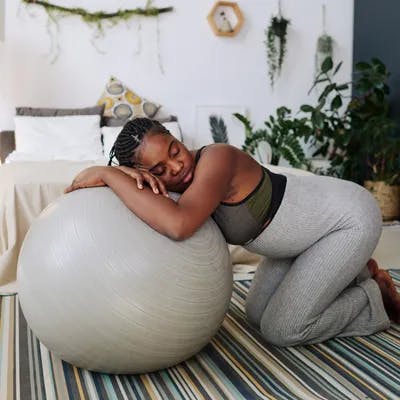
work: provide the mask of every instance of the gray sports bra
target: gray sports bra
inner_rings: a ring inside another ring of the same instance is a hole
[[[264,167],[260,166],[263,173],[260,181],[251,193],[246,196],[243,200],[233,203],[229,203],[221,202],[212,215],[212,217],[219,227],[228,243],[233,244],[243,245],[251,241],[261,233],[267,221],[271,221],[280,206],[285,191],[286,183],[286,177],[282,175],[273,173]],[[203,146],[196,154],[195,161],[197,162],[201,155],[201,151],[207,146]]]

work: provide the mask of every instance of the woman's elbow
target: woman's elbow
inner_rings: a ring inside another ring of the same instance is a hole
[[[168,238],[174,241],[178,241],[177,242],[186,240],[189,236],[185,236],[180,234],[172,233],[167,235]]]
[[[186,226],[185,224],[181,223],[179,224],[174,224],[174,226],[169,232],[167,236],[171,239],[175,241],[183,241],[189,238],[194,234],[196,230]]]
[[[193,233],[176,231],[178,232],[170,232],[167,236],[171,239],[175,241],[183,241],[189,238],[193,235]]]

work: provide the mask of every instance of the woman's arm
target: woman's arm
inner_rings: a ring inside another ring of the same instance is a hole
[[[107,186],[112,189],[132,212],[158,232],[174,240],[180,240],[177,234],[178,228],[178,220],[177,215],[179,212],[177,203],[171,199],[154,193],[151,188],[147,187],[139,189],[134,179],[133,179],[125,173],[114,168],[108,168],[102,171],[102,178]]]
[[[154,194],[150,188],[146,187],[139,189],[135,180],[124,172],[112,167],[91,167],[91,174],[90,179],[94,182],[102,182],[114,191],[131,211],[154,229],[174,240],[183,240],[191,236],[206,220],[225,197],[232,179],[234,158],[232,151],[227,147],[210,147],[203,155],[196,168],[193,181],[189,187],[181,196],[177,202],[164,196]],[[69,191],[84,187],[101,186],[101,184],[92,185],[88,183],[88,178],[82,177],[75,184],[70,186]]]

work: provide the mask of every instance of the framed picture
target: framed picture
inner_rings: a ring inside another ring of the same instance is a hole
[[[246,116],[246,110],[245,106],[237,105],[200,105],[196,107],[196,135],[193,139],[193,148],[197,148],[209,144],[219,142],[227,143],[235,146],[241,149],[245,139],[245,130],[243,124],[232,114],[239,113]]]
[[[228,1],[217,1],[208,15],[207,18],[212,29],[217,36],[232,36],[236,35],[239,31],[243,23],[244,18],[242,13],[237,3]]]

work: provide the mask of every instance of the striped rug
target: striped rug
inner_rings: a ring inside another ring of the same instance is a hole
[[[230,399],[234,400],[251,399],[330,399],[334,400],[349,399],[400,399],[400,326],[393,326],[387,331],[368,337],[346,338],[331,340],[322,344],[282,349],[265,344],[257,332],[248,326],[244,318],[244,303],[251,281],[235,282],[230,309],[222,326],[215,338],[199,354],[178,366],[150,374],[136,375],[110,375],[91,372],[77,368],[56,358],[40,343],[27,326],[18,304],[17,296],[1,296],[0,343],[0,400],[85,399],[124,399]],[[400,287],[400,270],[391,270],[391,274]]]

